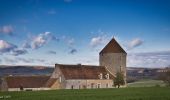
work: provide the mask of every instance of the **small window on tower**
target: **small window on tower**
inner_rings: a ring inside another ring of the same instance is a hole
[[[61,84],[62,80],[61,75],[59,78],[59,81]]]

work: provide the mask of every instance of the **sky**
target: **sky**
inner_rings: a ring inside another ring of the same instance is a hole
[[[146,67],[150,68],[170,66],[170,0],[11,0],[0,0],[0,65],[39,65],[54,66],[55,63],[64,64],[82,64],[99,65],[99,53],[110,40],[114,37],[127,52],[127,67]]]

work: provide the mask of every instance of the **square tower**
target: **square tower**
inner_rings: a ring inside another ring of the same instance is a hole
[[[100,66],[104,66],[111,74],[115,76],[117,72],[121,72],[124,76],[125,84],[126,82],[126,59],[127,53],[125,51],[114,38],[101,50],[101,52],[99,54],[99,64]]]

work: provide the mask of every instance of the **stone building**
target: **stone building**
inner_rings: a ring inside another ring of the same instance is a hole
[[[40,90],[59,89],[83,89],[88,88],[86,89],[99,88],[113,88],[114,83],[113,81],[115,76],[117,72],[119,72],[123,73],[125,82],[126,84],[126,56],[127,54],[114,38],[100,51],[99,56],[99,66],[87,65],[80,65],[82,64],[73,65],[55,64],[55,68],[51,76],[25,76],[7,77],[1,80],[0,83],[1,89],[11,91],[17,91],[22,90],[22,88],[29,90]]]
[[[56,64],[55,67],[55,69],[51,77],[51,79],[57,79],[57,84],[53,85],[54,86],[50,88],[57,89],[75,89],[98,88],[112,88],[113,86],[113,75],[112,75],[108,72],[107,72],[105,68],[101,66],[81,65],[82,64],[74,65],[68,65]]]
[[[113,83],[114,78],[117,72],[119,72],[123,73],[125,82],[126,83],[126,56],[127,54],[118,43],[114,38],[103,48],[99,54],[99,66],[81,65],[82,64],[76,65],[65,65],[57,64],[55,65],[55,69],[51,77],[53,79],[58,79],[58,84],[53,88],[64,89],[72,89],[91,88],[112,88],[114,84]],[[126,84],[124,85],[126,86]]]
[[[127,54],[123,49],[114,38],[101,50],[101,52],[99,54],[99,64],[100,66],[104,66],[111,74],[115,76],[117,72],[121,72],[124,76],[125,84],[126,82],[126,58]]]
[[[51,88],[47,86],[48,82],[48,81],[50,78],[50,76],[6,76],[8,77],[4,77],[0,79],[0,90],[3,91],[28,91],[43,90],[47,90],[51,89]]]

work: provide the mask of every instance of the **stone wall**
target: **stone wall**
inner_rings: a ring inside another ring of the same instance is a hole
[[[84,89],[88,88],[86,89],[99,88],[113,88],[113,80],[109,79],[91,79],[87,80],[83,79],[79,79],[75,80],[74,79],[70,80],[66,80],[66,85],[65,89]]]
[[[56,66],[51,76],[51,78],[56,78],[57,80],[52,87],[54,90],[54,88],[58,89],[62,89],[66,87],[66,81],[64,76],[60,70],[59,67]],[[60,80],[61,77],[61,82]]]
[[[0,85],[0,91],[7,91],[8,89],[7,83],[5,79],[6,78],[0,78],[0,82],[1,80]]]
[[[124,53],[103,53],[105,54],[100,54],[99,61],[100,66],[105,66],[108,71],[112,74],[114,75],[118,72],[122,72],[124,75],[125,81],[126,83],[126,54]]]
[[[62,87],[62,86],[58,80],[56,81],[55,82],[50,88],[53,89],[61,89]]]

